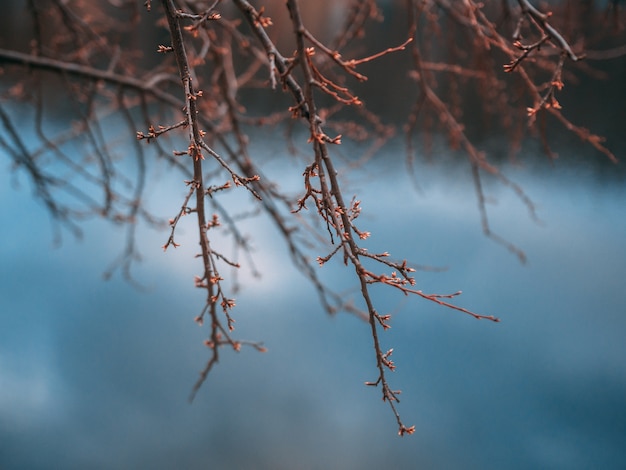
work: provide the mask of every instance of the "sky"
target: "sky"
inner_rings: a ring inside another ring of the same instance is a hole
[[[99,221],[86,222],[82,240],[68,236],[55,248],[48,216],[25,182],[16,189],[5,159],[0,189],[0,217],[5,221],[0,240],[0,465],[6,469],[71,468],[258,468],[278,469],[355,468],[623,468],[626,463],[626,353],[625,334],[626,222],[623,216],[626,193],[623,183],[599,183],[591,170],[559,164],[506,169],[537,204],[541,224],[532,221],[520,201],[507,189],[487,184],[493,229],[525,250],[529,262],[522,266],[515,256],[482,235],[471,182],[461,171],[429,164],[419,167],[420,192],[414,190],[401,165],[385,165],[350,182],[362,201],[361,225],[373,234],[368,246],[373,252],[380,247],[421,264],[448,267],[445,272],[417,272],[418,286],[426,292],[464,291],[457,304],[502,318],[496,325],[424,302],[376,289],[375,301],[393,314],[392,328],[383,334],[383,347],[392,347],[397,370],[390,377],[392,387],[403,390],[398,408],[406,425],[416,425],[415,435],[399,438],[393,416],[377,390],[363,383],[377,378],[368,325],[347,314],[329,317],[320,309],[314,290],[290,264],[274,230],[259,219],[243,225],[255,238],[255,258],[264,275],[259,280],[242,273],[245,288],[237,295],[235,334],[244,339],[263,340],[268,352],[225,353],[192,405],[186,399],[208,355],[202,343],[207,332],[192,322],[203,301],[192,285],[198,267],[190,256],[195,242],[192,228],[181,230],[182,249],[161,251],[168,232],[142,228],[141,246],[144,257],[135,274],[148,288],[140,291],[118,276],[104,282],[102,274],[119,251],[124,231]],[[345,267],[330,265],[322,268],[321,275],[344,283],[351,276]],[[292,171],[291,167],[277,164],[278,171]]]

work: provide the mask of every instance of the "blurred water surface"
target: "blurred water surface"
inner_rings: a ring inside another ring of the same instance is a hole
[[[4,176],[0,188],[0,217],[4,222],[0,242],[0,468],[250,468],[284,469],[349,468],[624,468],[626,464],[626,288],[626,217],[626,190],[623,183],[579,166],[537,164],[504,169],[537,204],[541,225],[531,221],[524,206],[510,190],[487,183],[493,229],[525,251],[529,262],[522,266],[515,256],[482,235],[472,184],[462,166],[419,165],[420,191],[415,191],[396,152],[391,149],[367,171],[351,175],[350,189],[362,200],[361,228],[372,232],[369,251],[386,250],[420,264],[447,267],[446,272],[417,272],[418,287],[428,292],[464,291],[457,304],[502,318],[497,325],[382,289],[374,289],[378,307],[393,312],[392,329],[382,335],[385,347],[393,347],[397,371],[389,376],[393,387],[404,390],[399,408],[405,422],[416,426],[415,436],[397,438],[394,419],[377,390],[362,384],[377,377],[368,325],[349,315],[325,316],[313,289],[290,263],[275,230],[258,220],[244,221],[244,230],[254,234],[255,257],[264,277],[258,280],[242,272],[245,288],[237,295],[236,330],[238,337],[266,342],[267,354],[244,349],[240,354],[226,353],[191,406],[186,399],[206,356],[203,331],[192,322],[203,301],[193,287],[195,234],[192,225],[181,229],[182,248],[162,253],[168,231],[141,230],[143,263],[137,267],[138,278],[152,289],[142,293],[118,278],[104,283],[100,275],[121,248],[124,230],[96,221],[86,223],[82,242],[67,236],[61,248],[54,248],[45,210],[32,199],[28,184],[15,189]],[[151,192],[152,207],[163,207],[166,218],[175,212],[184,191],[183,186]],[[339,285],[350,279],[351,270],[329,263],[321,274]],[[277,158],[269,167],[285,181],[301,172],[299,165],[285,165]]]

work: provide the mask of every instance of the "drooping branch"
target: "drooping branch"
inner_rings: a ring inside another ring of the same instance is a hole
[[[492,232],[487,215],[486,178],[493,178],[513,191],[535,219],[535,207],[521,187],[508,179],[472,135],[470,125],[480,126],[480,118],[495,119],[518,148],[528,128],[548,116],[614,160],[600,137],[572,123],[560,107],[559,96],[574,64],[585,57],[575,36],[569,43],[557,20],[525,0],[519,0],[517,10],[504,1],[505,21],[494,21],[494,3],[406,0],[408,28],[396,43],[387,44],[384,36],[363,53],[361,38],[373,35],[370,23],[383,20],[374,0],[351,1],[344,24],[330,41],[309,29],[297,0],[287,0],[291,44],[281,51],[273,39],[273,23],[262,7],[255,8],[248,0],[233,0],[234,13],[217,1],[161,0],[171,44],[154,46],[160,56],[158,65],[136,61],[137,51],[123,50],[116,35],[132,30],[137,24],[82,18],[78,3],[52,0],[49,12],[36,2],[29,2],[34,32],[29,54],[0,49],[0,62],[29,71],[15,86],[2,93],[0,143],[16,167],[25,171],[53,217],[73,225],[87,213],[98,213],[116,223],[128,224],[127,241],[121,257],[112,264],[126,273],[138,253],[134,225],[137,218],[153,221],[143,206],[146,173],[153,163],[147,145],[185,180],[186,188],[169,222],[169,235],[163,248],[179,246],[179,227],[189,220],[197,227],[202,271],[194,280],[205,296],[196,322],[207,322],[209,357],[190,394],[192,399],[219,360],[222,346],[237,351],[244,345],[263,351],[262,344],[233,338],[236,277],[226,275],[247,263],[256,275],[247,234],[242,231],[235,210],[222,195],[244,185],[253,208],[242,214],[264,213],[275,226],[297,269],[311,281],[326,312],[348,311],[368,321],[378,377],[367,385],[380,385],[383,399],[389,403],[402,436],[415,430],[402,422],[397,405],[400,392],[391,388],[388,377],[395,368],[391,349],[383,347],[391,318],[378,303],[373,286],[382,286],[476,318],[498,322],[495,316],[476,313],[455,303],[460,293],[426,294],[415,283],[413,263],[392,260],[388,252],[369,253],[366,248],[370,234],[361,224],[361,207],[357,197],[349,198],[342,174],[366,160],[394,134],[395,125],[366,107],[368,96],[354,90],[367,80],[366,65],[390,53],[409,60],[405,71],[399,67],[392,71],[403,78],[408,70],[414,83],[405,96],[416,96],[407,121],[407,163],[412,166],[417,134],[426,147],[439,130],[467,157],[469,175],[473,180],[484,233],[523,259],[522,250]],[[270,181],[247,132],[247,126],[272,126],[289,120],[288,131],[283,135],[285,151],[303,159],[303,189],[298,199],[281,191],[279,181]],[[58,78],[76,123],[54,135],[45,128],[46,108],[42,97],[51,74]],[[358,289],[356,305],[323,283],[320,267],[334,260],[348,265]],[[129,178],[114,147],[119,137],[107,129],[105,118],[119,116],[134,136],[135,173]],[[245,111],[249,91],[270,90],[272,103],[278,102],[276,88],[282,88],[290,105],[252,117]],[[6,101],[34,102],[37,147],[24,138]],[[372,143],[367,152],[343,165],[340,144],[347,141]],[[59,177],[45,162],[59,162],[66,174],[98,189],[92,192]],[[65,191],[87,207],[85,211],[72,210],[56,192]],[[78,139],[85,147],[84,157],[67,151],[66,145]],[[228,256],[217,234],[227,236],[236,254]],[[623,46],[606,50],[606,57],[623,55]],[[304,139],[294,130],[303,124],[307,132]],[[378,90],[392,91],[393,82],[385,82]],[[461,100],[469,95],[475,102],[467,108]],[[174,142],[175,152],[165,150],[166,144]],[[546,132],[539,137],[547,144]]]

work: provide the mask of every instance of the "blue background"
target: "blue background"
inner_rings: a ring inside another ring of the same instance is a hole
[[[100,276],[122,247],[124,230],[99,221],[85,222],[82,242],[66,235],[60,248],[55,248],[46,211],[32,198],[27,183],[16,189],[7,176],[0,186],[0,218],[5,222],[0,237],[0,457],[1,468],[398,468],[402,466],[433,468],[622,468],[626,463],[626,323],[625,188],[619,180],[601,179],[591,169],[542,165],[504,169],[536,201],[543,224],[533,222],[518,199],[505,188],[487,184],[493,229],[524,249],[530,261],[522,266],[514,256],[482,235],[470,178],[458,167],[419,166],[420,193],[413,189],[401,166],[387,163],[353,176],[350,187],[364,201],[360,227],[373,233],[366,246],[372,251],[386,250],[421,264],[450,267],[445,272],[417,272],[418,286],[426,292],[464,291],[457,304],[502,318],[498,325],[383,289],[374,291],[378,306],[393,313],[392,328],[383,334],[384,348],[393,347],[397,371],[389,376],[392,387],[403,390],[399,409],[406,424],[417,426],[415,436],[397,438],[394,419],[378,390],[362,384],[377,377],[368,325],[347,313],[330,318],[322,312],[313,289],[291,265],[275,231],[260,218],[244,222],[244,231],[254,235],[255,258],[264,275],[259,280],[242,271],[243,290],[237,297],[235,334],[240,338],[264,341],[269,350],[265,355],[245,348],[239,354],[226,352],[192,405],[186,399],[208,355],[202,343],[206,332],[192,321],[202,305],[202,294],[193,288],[193,277],[200,269],[192,256],[196,245],[192,221],[180,227],[182,247],[162,253],[168,230],[139,229],[144,260],[134,274],[149,290],[141,292],[117,277],[105,283]],[[181,183],[163,178],[148,189],[152,203],[173,215],[185,192]],[[320,272],[338,285],[351,280],[349,269],[330,263]],[[298,186],[299,164],[285,165],[278,156],[268,164]],[[391,148],[385,158],[403,158]]]
[[[548,137],[561,158],[550,164],[542,153],[526,143],[516,165],[503,165],[503,171],[532,197],[542,224],[535,223],[513,192],[488,178],[484,180],[492,229],[524,250],[529,262],[522,266],[515,256],[483,235],[469,167],[436,146],[432,164],[418,163],[416,191],[406,173],[401,141],[386,147],[364,171],[346,173],[346,198],[356,194],[364,206],[358,227],[373,233],[363,246],[423,265],[448,267],[444,272],[417,271],[418,289],[444,294],[464,290],[456,303],[480,313],[497,315],[502,321],[496,325],[387,289],[373,289],[379,311],[392,313],[391,329],[382,335],[384,349],[393,348],[397,370],[388,377],[393,388],[403,390],[398,408],[406,425],[415,425],[415,435],[399,438],[393,416],[378,389],[363,385],[377,377],[369,325],[348,314],[324,315],[313,288],[292,265],[278,232],[261,216],[242,222],[242,231],[252,237],[254,260],[263,274],[259,280],[243,267],[234,315],[237,338],[264,341],[267,354],[245,348],[238,354],[227,350],[192,404],[186,399],[209,354],[203,343],[208,331],[193,322],[203,305],[203,293],[192,286],[200,268],[193,220],[184,220],[176,232],[182,247],[162,252],[170,230],[139,226],[137,238],[144,260],[133,271],[146,290],[138,290],[118,275],[105,282],[102,275],[124,248],[125,228],[96,220],[81,222],[82,240],[65,232],[59,248],[46,209],[35,199],[27,176],[0,153],[0,469],[135,469],[139,468],[370,469],[420,468],[433,469],[626,469],[626,190],[622,165],[606,165],[604,156],[590,155],[574,136],[560,134],[551,125]],[[589,62],[611,78],[599,83],[579,74],[580,82],[569,79],[559,98],[567,116],[608,138],[608,144],[623,161],[626,63],[623,56],[605,65]],[[393,55],[359,69],[369,76],[368,109],[403,116],[415,95],[394,84],[408,81],[406,75],[388,76],[400,56]],[[304,163],[286,156],[279,128],[251,137],[253,158],[291,194],[301,194]],[[152,211],[167,219],[178,211],[186,191],[182,176],[173,174],[170,167],[150,161],[146,202]],[[21,2],[2,2],[2,46],[30,50],[30,20]],[[401,3],[382,2],[387,22],[373,27],[372,48],[404,42],[406,15]],[[352,270],[331,262],[318,270],[323,279],[356,298]],[[134,34],[142,47],[152,48],[168,37],[142,9],[143,29]],[[47,130],[62,131],[69,123],[60,116],[67,106],[61,92],[52,103]],[[315,4],[307,21],[335,32],[341,23]],[[33,113],[6,105],[28,143]],[[249,210],[248,196],[239,188],[223,199],[234,212]],[[117,142],[134,142],[135,128],[124,134],[108,120],[105,131]],[[505,143],[479,142],[495,158]],[[344,138],[343,155],[356,154]],[[216,244],[228,255],[230,246],[217,239]],[[12,86],[10,73],[5,75],[3,86]],[[327,249],[311,252],[311,257],[327,254]],[[263,94],[267,104],[277,97]]]

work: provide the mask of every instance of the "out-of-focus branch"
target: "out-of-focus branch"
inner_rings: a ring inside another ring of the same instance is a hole
[[[541,12],[532,5],[529,0],[517,0],[520,6],[523,14],[531,18],[538,27],[545,33],[548,38],[552,40],[568,55],[571,60],[576,61],[580,59],[572,50],[568,42],[563,37],[548,21],[550,14],[545,14]],[[513,37],[517,40],[520,40],[519,26]]]

